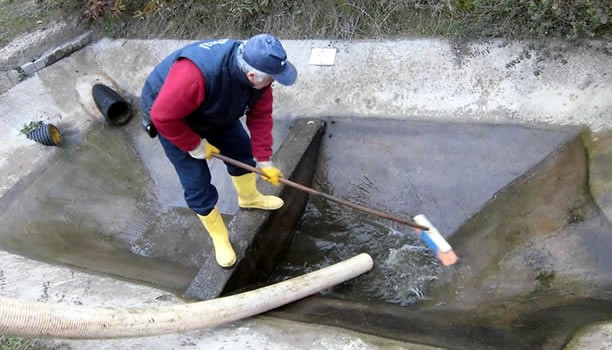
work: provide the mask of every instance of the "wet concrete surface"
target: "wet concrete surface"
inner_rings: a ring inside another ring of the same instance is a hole
[[[113,127],[101,122],[95,123],[88,133],[77,138],[68,135],[66,142],[50,164],[38,173],[31,175],[23,186],[15,187],[10,195],[3,198],[2,205],[4,209],[0,217],[5,228],[0,235],[0,244],[4,250],[44,261],[65,264],[151,284],[174,291],[184,292],[199,270],[208,260],[215,261],[211,243],[196,215],[186,207],[178,178],[156,139],[150,139],[140,128],[135,118],[125,127]],[[211,166],[214,183],[222,195],[219,207],[229,223],[238,210],[236,194],[222,162],[213,159]],[[293,124],[278,122],[275,130],[276,150],[285,138]],[[239,239],[235,234],[236,243],[243,251],[251,245]],[[243,218],[249,228],[256,227],[252,218]],[[215,291],[210,294],[216,296],[223,290],[224,282]],[[210,268],[221,270],[214,263]],[[261,185],[269,192],[271,186]],[[251,236],[250,230],[244,237]]]
[[[391,120],[373,120],[333,118],[327,124],[314,183],[320,191],[403,218],[424,213],[443,235],[450,239],[463,223],[482,209],[489,200],[510,183],[542,161],[565,142],[578,134],[581,129],[533,129],[507,125],[453,124]],[[370,296],[383,294],[386,299],[401,303],[413,298],[422,298],[420,278],[431,279],[438,275],[437,265],[410,227],[383,220],[333,203],[310,200],[316,204],[307,214],[295,243],[291,248],[286,268],[308,264],[312,268],[364,250],[376,257],[375,273],[365,278],[368,282],[360,285],[360,290],[370,290]],[[416,279],[398,277],[403,274],[417,277]],[[379,276],[386,275],[390,282]]]
[[[103,123],[99,123],[84,136],[82,143],[68,142],[45,168],[28,178],[28,185],[14,192],[11,199],[3,198],[4,209],[1,215],[4,229],[0,237],[3,249],[40,260],[66,264],[161,285],[174,289],[185,285],[184,280],[194,273],[193,268],[185,264],[158,261],[130,253],[131,247],[153,222],[159,209],[149,188],[149,178],[124,130],[110,128]]]
[[[457,349],[562,348],[579,329],[591,323],[609,320],[612,315],[612,275],[609,270],[612,226],[593,201],[589,191],[587,154],[581,129],[567,130],[531,130],[496,127],[498,134],[491,141],[487,132],[477,133],[484,126],[458,127],[445,139],[429,129],[426,134],[441,140],[469,135],[470,143],[479,143],[478,152],[457,151],[446,157],[431,151],[395,154],[398,165],[415,164],[437,170],[427,159],[433,159],[454,169],[452,176],[432,175],[440,188],[422,187],[414,184],[427,184],[427,176],[419,177],[412,173],[388,175],[385,171],[376,173],[376,161],[385,156],[379,141],[372,145],[354,129],[356,124],[370,131],[381,126],[360,121],[347,127],[352,143],[348,148],[328,148],[340,131],[325,138],[316,184],[340,195],[393,212],[404,188],[413,192],[405,198],[420,198],[422,189],[429,189],[439,208],[446,204],[440,199],[455,183],[458,188],[471,190],[470,184],[481,184],[470,199],[462,198],[464,211],[472,205],[478,208],[457,219],[458,225],[446,233],[460,259],[457,264],[449,268],[440,267],[435,259],[423,259],[429,252],[416,248],[423,245],[406,230],[402,231],[407,237],[400,238],[397,226],[347,213],[324,203],[315,203],[298,228],[298,235],[286,261],[280,265],[275,281],[309,269],[316,269],[320,261],[333,260],[356,251],[369,252],[377,263],[371,272],[321,295],[277,310],[272,314],[297,320],[336,325],[391,338]],[[351,172],[337,173],[343,180],[329,176],[338,161],[344,170],[351,164],[361,176],[360,166],[352,163],[354,153],[359,154],[373,171],[362,178],[351,177]],[[501,158],[495,172],[478,171],[481,164],[470,157],[485,159],[489,151],[494,158]],[[398,124],[388,127],[410,139],[416,137]],[[551,138],[557,142],[543,147],[539,157],[533,156],[539,145],[534,140],[550,142]],[[363,156],[367,147],[379,147],[379,156]],[[391,183],[396,190],[385,193],[379,189],[381,184]],[[459,163],[470,164],[470,167],[452,167]],[[532,160],[521,156],[531,151]],[[342,121],[337,121],[337,131],[341,129]],[[335,144],[346,144],[343,138]],[[385,135],[395,134],[386,129]]]
[[[365,205],[376,206],[381,210],[402,217],[406,217],[424,213],[445,237],[451,236],[465,220],[472,216],[501,189],[541,161],[550,153],[579,132],[580,128],[539,129],[519,126],[458,123],[414,122],[398,120],[368,120],[342,118],[331,120],[324,143],[320,163],[323,178],[330,192],[346,195],[345,199]]]
[[[448,309],[430,310],[421,310],[417,308],[405,308],[390,304],[365,303],[333,298],[314,296],[269,312],[268,315],[298,321],[340,327],[367,334],[373,334],[387,338],[449,349],[562,349],[582,326],[609,320],[611,309],[609,302],[589,299],[575,301],[570,304],[538,309],[520,315],[507,322],[501,322],[473,311],[465,311]]]
[[[292,224],[284,228],[283,241],[274,235],[284,224],[269,224],[258,245],[239,239],[236,247],[246,255],[234,273],[205,262],[214,260],[205,232],[189,208],[167,199],[181,192],[177,180],[164,182],[174,170],[164,163],[157,141],[146,137],[135,120],[122,129],[99,123],[78,141],[69,142],[46,169],[31,178],[28,188],[4,203],[3,221],[8,225],[0,240],[4,249],[26,256],[156,285],[200,300],[263,284],[262,279],[276,267],[276,280],[311,271],[360,252],[370,253],[376,262],[374,271],[318,296],[271,313],[279,317],[338,326],[399,340],[453,348],[514,348],[537,344],[558,347],[586,323],[604,320],[610,311],[606,291],[612,283],[605,254],[610,247],[608,222],[601,217],[588,192],[586,150],[582,142],[583,128],[531,128],[509,125],[457,124],[340,118],[328,118],[320,142],[313,143],[316,156],[305,165],[299,161],[310,143],[294,148],[308,138],[295,123],[280,123],[275,162],[315,176],[311,186],[323,192],[405,218],[424,212],[453,245],[461,260],[455,267],[443,268],[409,228],[313,197],[293,239]],[[252,236],[268,219],[260,211],[238,211],[226,217],[234,238]],[[533,322],[537,310],[547,331],[537,328],[538,336],[515,325],[521,322]],[[548,309],[565,317],[579,309],[579,316],[570,323],[550,324]],[[217,184],[223,198],[234,196],[231,185]],[[419,324],[438,324],[436,330],[415,332]],[[278,266],[272,257],[286,251],[288,260]],[[225,171],[220,163],[212,170],[216,179],[223,178]],[[300,182],[309,185],[309,177],[298,176]],[[269,260],[248,259],[257,253]],[[333,313],[322,320],[320,310]],[[369,328],[356,324],[357,318],[368,324]],[[225,213],[233,211],[231,205],[222,207]],[[231,283],[211,283],[217,278]]]

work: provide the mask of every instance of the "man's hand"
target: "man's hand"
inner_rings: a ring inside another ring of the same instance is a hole
[[[279,178],[283,177],[283,175],[279,169],[275,167],[271,161],[264,162],[258,162],[258,168],[266,175],[262,178],[267,181],[278,187],[280,184]]]
[[[205,139],[201,139],[200,144],[193,150],[188,152],[192,157],[198,159],[205,159],[209,160],[213,158],[213,154],[219,154],[220,150],[216,147],[207,142]]]
[[[206,141],[205,142],[205,156],[207,160],[213,159],[212,158],[214,153],[215,154],[219,154],[220,152],[220,150],[216,147]]]

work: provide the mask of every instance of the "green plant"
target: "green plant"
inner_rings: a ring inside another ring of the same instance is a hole
[[[0,350],[43,350],[60,349],[57,347],[50,347],[43,344],[38,340],[13,336],[8,336],[0,335]]]
[[[84,14],[87,19],[94,20],[100,17],[105,13],[106,9],[108,6],[107,2],[104,0],[89,0],[87,3],[87,7],[84,13]]]
[[[453,6],[460,11],[452,11],[450,16],[462,22],[465,29],[461,36],[470,37],[540,38],[554,37],[568,39],[591,38],[607,38],[612,28],[610,24],[611,9],[607,0],[578,0],[574,1],[552,0],[483,0],[463,1],[455,0]]]
[[[24,124],[23,128],[19,131],[22,133],[26,135],[32,131],[42,126],[44,122],[40,121],[31,121],[27,124]]]

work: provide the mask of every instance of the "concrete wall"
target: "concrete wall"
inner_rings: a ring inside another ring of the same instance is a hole
[[[286,44],[289,55],[299,70],[299,81],[294,87],[277,89],[276,115],[303,116],[371,116],[435,120],[556,124],[561,125],[588,125],[595,129],[612,128],[612,44],[590,43],[577,47],[562,43],[553,43],[540,49],[527,42],[494,41],[456,45],[448,40],[410,40],[375,42],[368,41],[360,42],[293,41]],[[335,66],[315,66],[307,64],[312,47],[329,47],[337,49]]]

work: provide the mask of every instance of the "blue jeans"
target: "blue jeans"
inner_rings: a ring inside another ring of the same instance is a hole
[[[168,158],[174,166],[183,188],[186,204],[196,213],[202,215],[208,215],[218,201],[218,191],[211,183],[211,175],[208,166],[207,161],[193,158],[188,153],[181,150],[166,139],[162,135],[158,135],[161,144]],[[252,152],[250,138],[240,122],[236,121],[234,125],[227,129],[214,131],[201,136],[205,137],[208,142],[218,148],[222,154],[252,166],[256,165]],[[233,176],[240,176],[249,172],[241,168],[225,163],[229,174]]]

